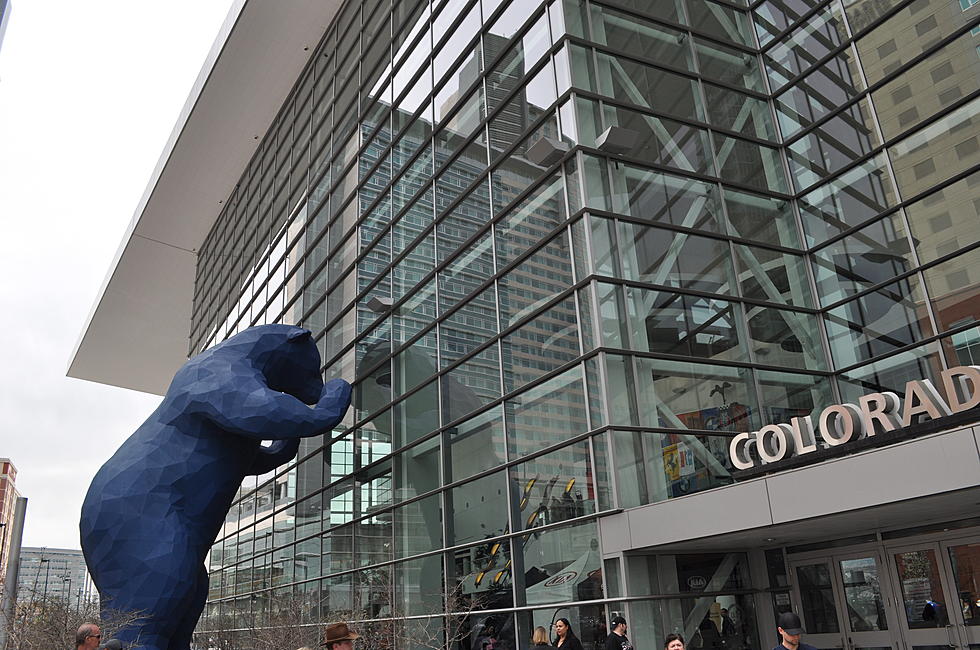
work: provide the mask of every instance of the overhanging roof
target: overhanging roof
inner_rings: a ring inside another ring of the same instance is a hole
[[[242,172],[339,7],[341,0],[235,0],[193,87],[124,236],[70,362],[68,376],[163,395],[174,373],[187,358],[197,251]]]

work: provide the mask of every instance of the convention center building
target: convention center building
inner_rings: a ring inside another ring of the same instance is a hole
[[[980,15],[978,0],[290,0],[238,0],[221,31],[133,218],[71,360],[69,375],[161,395],[186,359],[255,324],[290,323],[313,331],[326,377],[354,383],[353,406],[332,434],[305,440],[295,461],[243,485],[209,557],[210,597],[198,629],[202,647],[233,647],[215,641],[343,619],[401,649],[428,647],[424,632],[459,650],[528,648],[533,629],[566,617],[586,650],[602,649],[610,618],[621,613],[637,649],[660,648],[666,633],[682,633],[690,648],[759,649],[775,646],[777,614],[792,610],[802,616],[806,642],[824,649],[980,650]]]

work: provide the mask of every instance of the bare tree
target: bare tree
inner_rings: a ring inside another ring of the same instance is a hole
[[[334,622],[347,622],[361,637],[360,646],[372,650],[442,650],[456,647],[470,635],[472,616],[486,604],[481,596],[464,594],[461,586],[436,594],[411,594],[415,602],[437,603],[440,610],[427,615],[408,615],[406,608],[395,601],[387,572],[380,572],[361,584],[370,583],[370,588],[357,592],[352,607],[331,609],[327,598],[318,592],[309,592],[276,598],[275,602],[251,600],[248,612],[229,607],[219,616],[211,616],[195,636],[201,646],[214,650],[292,650],[305,646],[316,647],[322,640],[325,626]]]
[[[13,619],[9,622],[7,648],[19,650],[50,650],[56,648],[73,648],[77,630],[82,623],[93,622],[100,626],[105,639],[109,639],[121,628],[140,621],[142,617],[137,614],[121,612],[100,612],[98,604],[95,600],[68,601],[59,597],[37,597],[34,593],[27,601],[17,603]]]

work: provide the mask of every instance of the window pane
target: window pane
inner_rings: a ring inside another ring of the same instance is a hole
[[[892,214],[887,216],[815,253],[813,257],[814,273],[821,304],[826,305],[837,302],[877,284],[888,281],[914,268],[910,247],[900,216]]]
[[[620,500],[619,507],[628,508],[661,501],[732,483],[730,471],[718,458],[727,459],[728,438],[714,436],[627,431],[613,431],[614,463]]]
[[[734,272],[732,266],[731,252],[727,243],[722,241],[623,222],[619,223],[619,242],[624,278],[662,285],[673,286],[723,294],[733,294]]]
[[[980,221],[980,173],[975,173],[925,197],[906,207],[914,242],[921,262],[926,263],[959,250],[976,241],[976,226]]]
[[[943,180],[980,162],[980,136],[973,125],[980,110],[980,97],[901,141],[889,150],[899,187],[904,196],[909,197],[938,184]]]
[[[749,431],[757,422],[755,393],[749,369],[723,366],[641,358],[635,358],[638,380],[637,395],[640,424],[645,426],[683,429],[687,428],[732,431]]]
[[[899,347],[914,343],[931,333],[917,279],[913,276],[884,287],[827,312],[827,332],[835,365],[840,368],[890,352]]]

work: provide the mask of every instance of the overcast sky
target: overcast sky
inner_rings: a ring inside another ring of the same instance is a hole
[[[114,255],[183,104],[229,8],[231,0],[172,0],[166,3],[125,0],[12,0],[12,12],[0,52],[0,330],[0,457],[9,457],[18,469],[17,489],[29,499],[24,536],[26,546],[77,548],[80,503],[95,471],[158,404],[160,398],[65,377],[68,362]]]

